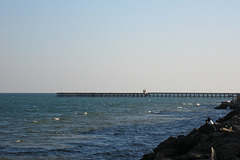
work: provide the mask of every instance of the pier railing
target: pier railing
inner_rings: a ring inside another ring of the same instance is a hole
[[[157,92],[139,93],[114,93],[108,92],[110,93],[98,92],[85,92],[81,93],[77,92],[60,92],[56,94],[59,97],[177,97],[182,98],[186,97],[195,98],[235,98],[238,96],[240,96],[240,93],[190,93],[186,92],[181,93],[177,92]]]

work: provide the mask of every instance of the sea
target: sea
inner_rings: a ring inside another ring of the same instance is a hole
[[[43,159],[72,160],[140,160],[144,154],[151,153],[153,149],[157,147],[159,143],[171,136],[185,135],[204,124],[207,118],[211,118],[214,122],[219,118],[227,114],[230,110],[219,110],[213,109],[223,101],[232,100],[228,98],[174,98],[146,97],[142,98],[112,97],[59,97],[55,94],[8,94],[0,94],[0,159],[21,160],[30,160],[34,159],[39,160]]]

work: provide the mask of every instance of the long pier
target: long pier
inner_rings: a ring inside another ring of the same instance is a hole
[[[106,93],[102,92],[82,92],[84,93],[76,92],[58,92],[57,95],[59,97],[168,97],[183,98],[187,97],[192,98],[235,98],[240,97],[240,93],[197,93],[181,92],[183,93],[177,92],[152,92],[134,93],[120,93],[110,92]]]

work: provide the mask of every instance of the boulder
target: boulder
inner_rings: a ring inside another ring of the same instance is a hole
[[[145,154],[141,160],[154,160],[155,156],[155,153],[148,153],[150,154]]]
[[[235,157],[239,156],[237,155],[240,154],[240,148],[239,143],[227,143],[229,144],[224,144],[215,148],[216,154],[218,160],[232,160],[233,155]]]
[[[155,160],[173,160],[168,157],[165,157],[167,156],[163,153],[161,152],[157,152],[159,153],[156,153],[156,155],[154,159]]]
[[[207,123],[203,125],[198,129],[200,133],[204,134],[208,134],[214,132],[215,131],[215,127],[214,126]]]
[[[223,102],[218,106],[214,108],[217,109],[227,109],[229,107],[230,109],[230,102]]]

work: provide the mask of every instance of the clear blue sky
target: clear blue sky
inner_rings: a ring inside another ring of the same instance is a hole
[[[240,92],[240,0],[155,0],[149,1],[141,0],[22,0],[0,0],[0,92],[43,92],[76,91],[83,92],[94,91],[140,92],[144,89],[151,91],[158,91],[233,92]]]

